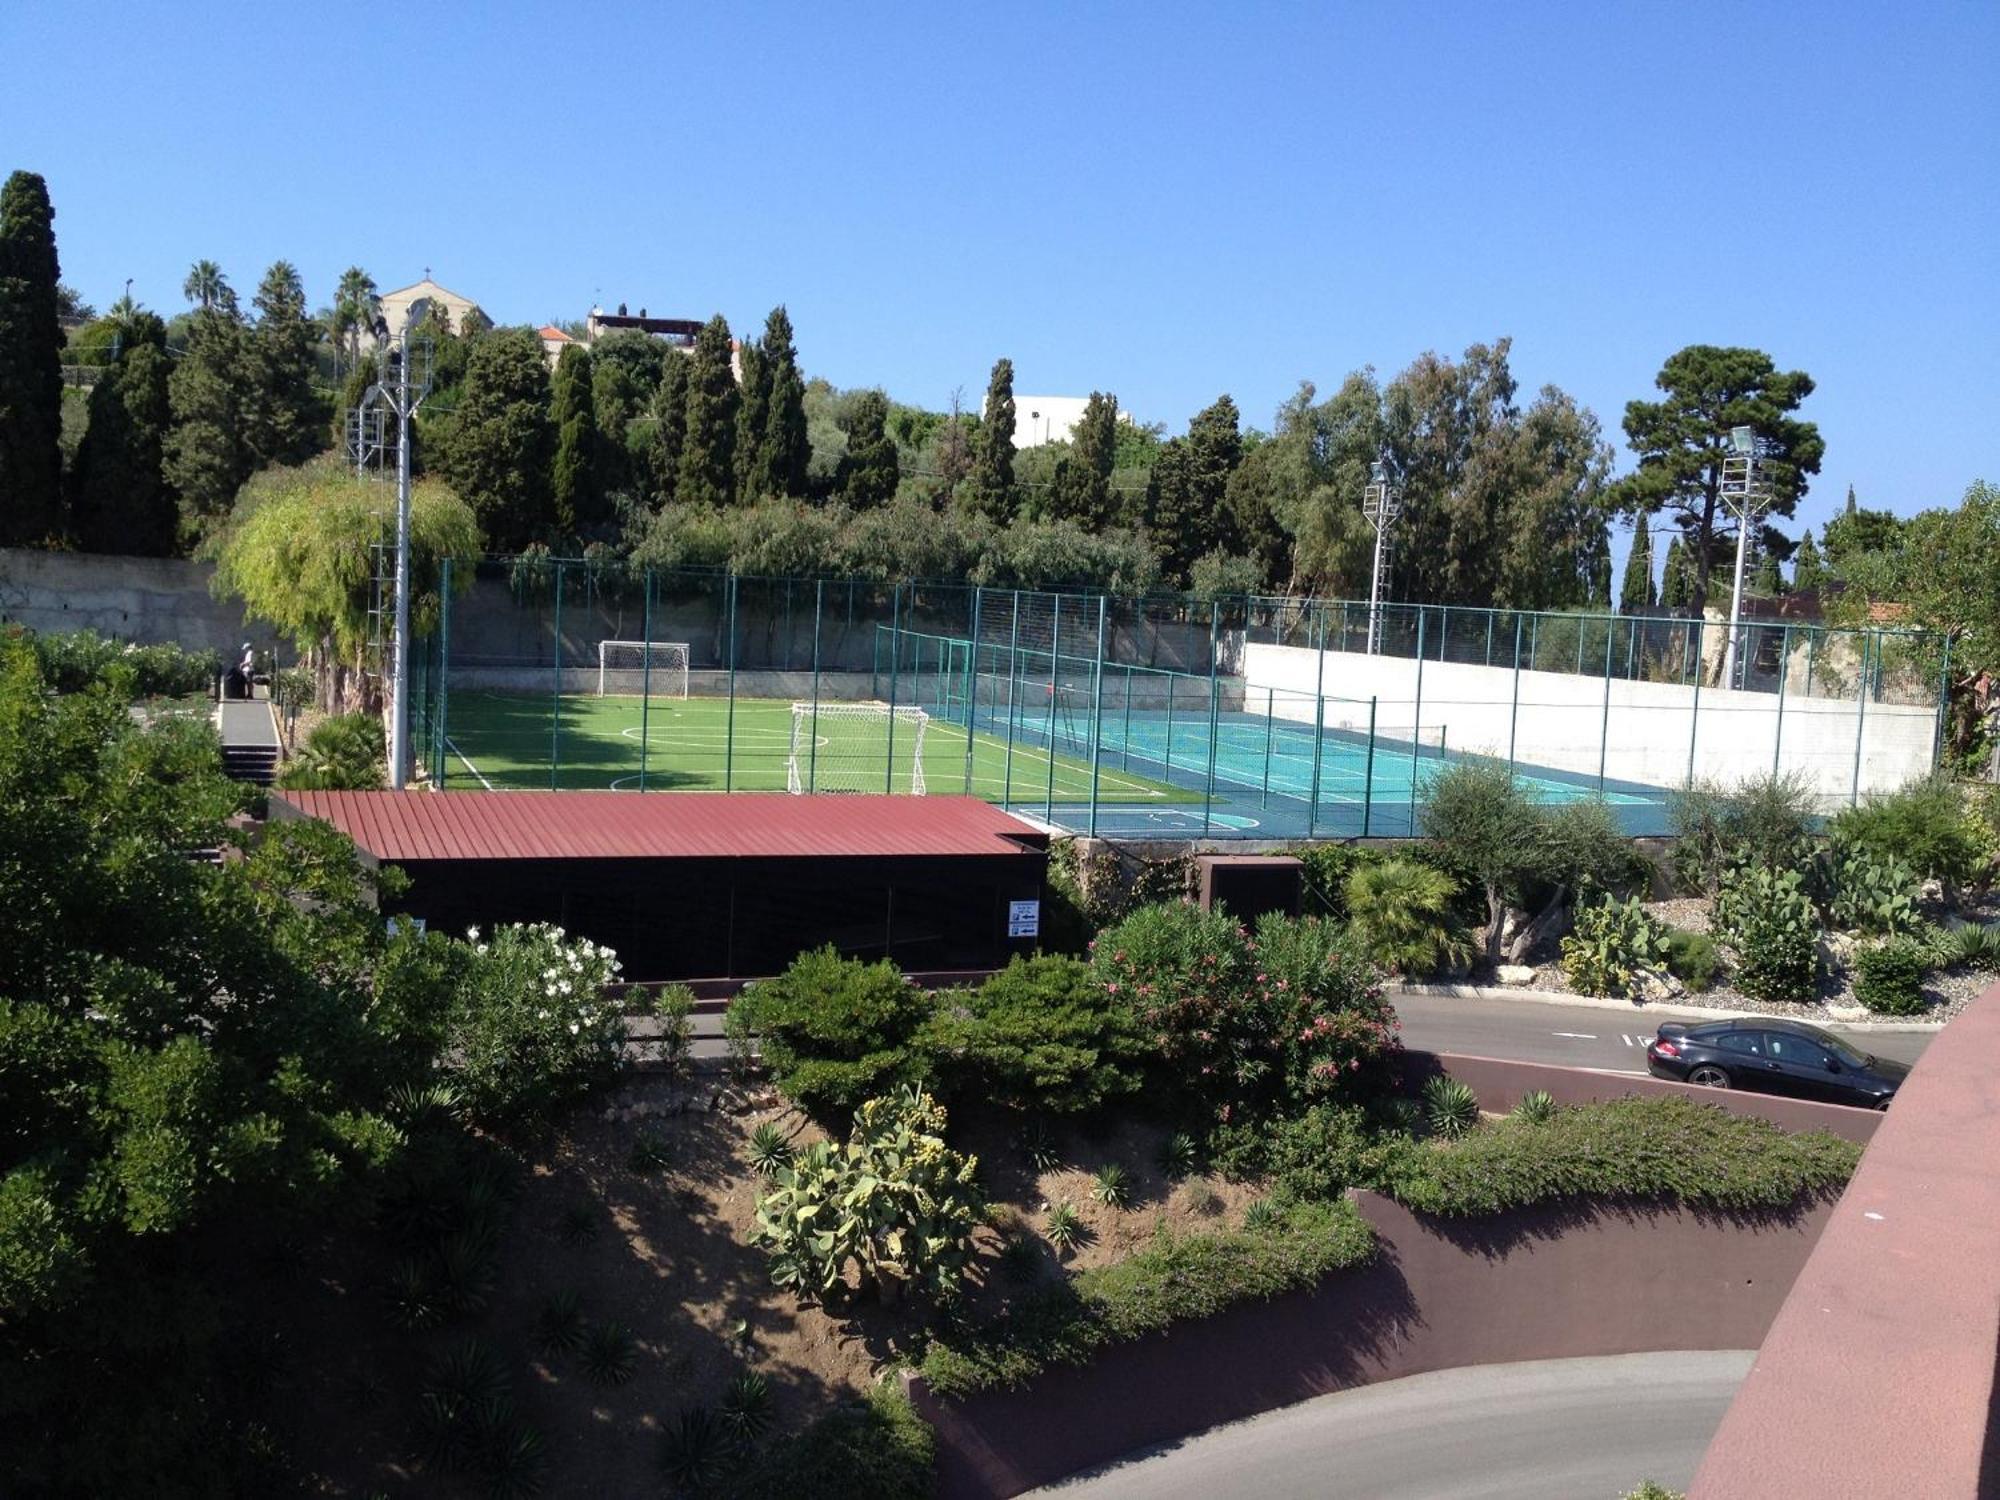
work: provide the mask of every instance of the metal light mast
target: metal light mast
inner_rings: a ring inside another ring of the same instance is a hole
[[[1739,687],[1738,676],[1740,615],[1750,528],[1771,505],[1772,495],[1763,475],[1759,441],[1752,426],[1737,426],[1730,431],[1730,450],[1723,461],[1718,496],[1739,522],[1728,633],[1726,640],[1722,679],[1725,686]]]
[[[1363,513],[1376,532],[1369,610],[1368,655],[1379,654],[1381,642],[1380,599],[1385,586],[1390,554],[1389,538],[1400,511],[1401,494],[1388,483],[1385,465],[1379,460],[1372,463],[1370,483],[1364,488]]]
[[[409,738],[410,638],[411,420],[429,391],[431,376],[430,341],[410,338],[410,330],[427,309],[427,299],[422,299],[411,308],[404,326],[387,352],[387,368],[377,389],[379,399],[397,419],[397,509],[391,719],[388,750],[391,789],[406,789],[411,767]]]

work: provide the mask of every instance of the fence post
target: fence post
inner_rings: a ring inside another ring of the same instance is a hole
[[[1270,773],[1272,756],[1274,724],[1274,688],[1267,687],[1266,742],[1264,760],[1264,770],[1260,806],[1268,807]]]
[[[1325,613],[1322,605],[1316,612],[1319,618],[1319,647],[1316,653],[1315,709],[1312,770],[1311,774],[1307,837],[1311,839],[1316,831],[1317,806],[1320,799],[1324,731]],[[1345,605],[1343,601],[1343,647],[1345,643]]]
[[[1123,722],[1121,733],[1121,768],[1130,771],[1132,693],[1135,673],[1132,667],[1128,666],[1123,669],[1126,683]]]
[[[649,764],[650,658],[650,648],[652,628],[653,574],[651,569],[647,569],[644,575],[642,613],[642,688],[639,784],[640,793],[646,792]]]
[[[982,589],[975,587],[972,600],[971,639],[968,651],[965,688],[965,732],[966,740],[963,789],[966,795],[972,795],[974,783],[974,738],[977,720],[977,690],[978,686],[977,655],[981,624]]]
[[[1369,725],[1365,763],[1363,809],[1361,837],[1369,837],[1372,811],[1372,794],[1376,741],[1378,698],[1371,695],[1369,706]]]
[[[1705,621],[1694,626],[1694,647],[1692,655],[1695,663],[1693,689],[1688,767],[1686,785],[1691,788],[1695,779],[1696,751],[1697,746],[1702,678],[1701,661],[1703,648],[1702,631],[1705,625]]]
[[[1614,621],[1608,615],[1605,620],[1606,641],[1604,677],[1603,712],[1600,741],[1600,766],[1598,780],[1598,789],[1601,797],[1604,789],[1608,756],[1608,728],[1611,693],[1613,650],[1615,636]]]
[[[733,573],[728,576],[727,597],[728,666],[725,747],[725,791],[733,790],[733,736],[736,693],[738,608],[738,579]]]
[[[1864,739],[1865,709],[1869,690],[1870,650],[1875,643],[1871,634],[1862,634],[1861,670],[1857,686],[1857,719],[1855,749],[1850,806],[1858,806],[1858,800]]]
[[[895,743],[896,709],[900,684],[900,652],[902,637],[900,622],[900,602],[901,582],[892,586],[892,630],[890,659],[890,688],[888,699],[887,748],[885,770],[885,794],[893,793],[893,777],[895,761]]]
[[[1776,712],[1776,723],[1774,736],[1773,777],[1779,776],[1781,765],[1783,722],[1789,668],[1789,641],[1792,627],[1786,623],[1781,636],[1781,649],[1779,667]]]
[[[448,678],[450,654],[450,623],[453,607],[454,561],[447,557],[442,564],[441,576],[438,672],[435,703],[436,736],[435,783],[440,790],[446,789],[447,785],[450,744],[446,719]]]
[[[1218,637],[1220,600],[1211,601],[1211,623],[1209,647],[1209,692],[1208,759],[1204,798],[1203,837],[1209,836],[1211,824],[1218,732]]]
[[[1093,695],[1090,785],[1090,804],[1088,816],[1088,829],[1091,837],[1096,837],[1099,792],[1102,715],[1102,684],[1107,606],[1106,596],[1100,593],[1096,656],[1093,666]]]
[[[1490,667],[1492,663],[1492,654],[1494,611],[1489,607],[1485,612],[1486,618],[1485,665]]]
[[[1508,757],[1508,767],[1511,777],[1516,759],[1516,742],[1518,719],[1521,660],[1522,616],[1516,611],[1516,637],[1514,645],[1514,663]]]
[[[1008,654],[1007,731],[1003,770],[1003,787],[1002,806],[1008,806],[1012,798],[1011,780],[1018,694],[1018,636],[1019,590],[1014,590],[1013,595]]]
[[[556,790],[560,756],[562,645],[562,612],[565,567],[561,562],[556,562],[553,626],[554,668],[552,676],[551,725],[551,762],[549,784],[550,790]]]
[[[809,763],[806,784],[808,793],[816,792],[817,722],[821,683],[821,628],[824,580],[818,580],[816,584],[813,636],[812,679],[812,703],[809,724]]]
[[[1046,774],[1044,816],[1045,821],[1053,821],[1053,788],[1055,777],[1057,692],[1058,687],[1061,633],[1061,594],[1057,592],[1054,596],[1050,655],[1051,659],[1045,737]]]
[[[1947,635],[1944,641],[1940,679],[1936,729],[1932,769],[1936,770],[1942,762],[1942,754],[1947,728],[1949,705],[1951,638]],[[443,695],[443,676],[441,671],[439,687],[439,712],[442,713]]]
[[[1414,837],[1416,826],[1416,810],[1418,798],[1418,774],[1421,751],[1421,722],[1423,670],[1425,635],[1425,613],[1420,609],[1418,614],[1416,640],[1416,669],[1410,754],[1409,831]]]

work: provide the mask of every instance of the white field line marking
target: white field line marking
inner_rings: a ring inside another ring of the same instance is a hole
[[[457,756],[465,766],[475,777],[485,789],[490,791],[495,789],[490,781],[481,773],[477,767],[456,745],[454,741],[447,737],[446,744],[451,753]]]

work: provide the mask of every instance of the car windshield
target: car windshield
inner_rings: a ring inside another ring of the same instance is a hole
[[[1831,1052],[1843,1063],[1852,1067],[1864,1066],[1874,1061],[1872,1055],[1859,1050],[1850,1043],[1831,1033],[1812,1026],[1800,1024],[1796,1030],[1814,1040]]]

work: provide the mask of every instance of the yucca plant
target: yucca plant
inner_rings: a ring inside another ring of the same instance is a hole
[[[768,1380],[758,1371],[744,1371],[728,1382],[718,1410],[718,1419],[727,1432],[740,1444],[746,1444],[763,1433],[771,1424],[773,1400]]]
[[[665,1432],[661,1446],[660,1468],[669,1482],[684,1492],[697,1493],[713,1485],[722,1478],[729,1468],[731,1437],[707,1408],[697,1406],[683,1409]]]
[[[1158,1164],[1164,1175],[1177,1180],[1190,1174],[1197,1165],[1198,1148],[1193,1137],[1185,1132],[1173,1132],[1162,1141],[1158,1155]]]
[[[1001,1264],[1009,1278],[1019,1283],[1028,1283],[1038,1279],[1041,1273],[1041,1258],[1032,1239],[1022,1235],[1014,1235],[1003,1241],[999,1254]]]
[[[484,1482],[489,1500],[528,1500],[542,1493],[547,1480],[548,1460],[542,1435],[535,1427],[510,1420],[486,1435],[472,1466]]]
[[[557,1235],[564,1244],[574,1246],[588,1242],[596,1237],[601,1227],[601,1216],[595,1203],[579,1200],[565,1208],[557,1223]]]
[[[1038,1173],[1058,1170],[1063,1164],[1062,1156],[1054,1134],[1044,1122],[1035,1119],[1023,1128],[1021,1140],[1022,1147],[1033,1169]]]
[[[461,1095],[453,1084],[439,1079],[426,1083],[407,1083],[397,1085],[389,1091],[385,1102],[387,1113],[408,1129],[440,1123],[455,1116],[461,1107]]]
[[[387,1292],[390,1321],[405,1330],[418,1331],[436,1327],[445,1320],[445,1312],[431,1274],[420,1259],[405,1258],[391,1270]]]
[[[1423,1128],[1425,1116],[1423,1106],[1418,1100],[1404,1096],[1395,1096],[1377,1101],[1371,1108],[1385,1130],[1414,1136]]]
[[[1470,1132],[1478,1124],[1479,1108],[1476,1094],[1470,1087],[1458,1080],[1441,1075],[1429,1079],[1423,1090],[1427,1123],[1433,1133],[1449,1139],[1456,1139]]]
[[[1099,1169],[1094,1176],[1091,1193],[1095,1201],[1107,1207],[1119,1210],[1128,1208],[1132,1200],[1132,1191],[1127,1173],[1121,1164],[1111,1163]]]
[[[1045,1234],[1050,1243],[1060,1252],[1069,1253],[1084,1241],[1087,1230],[1073,1205],[1066,1200],[1054,1204],[1049,1208],[1045,1223]]]
[[[1556,1106],[1553,1096],[1546,1090],[1536,1089],[1524,1093],[1511,1112],[1512,1118],[1531,1124],[1545,1123],[1556,1114]]]
[[[573,1289],[562,1289],[551,1295],[542,1306],[538,1315],[534,1336],[535,1345],[544,1356],[551,1357],[559,1353],[573,1353],[582,1346],[584,1327],[579,1294]]]
[[[449,1236],[439,1245],[436,1257],[438,1297],[445,1310],[454,1316],[467,1316],[482,1311],[490,1300],[496,1278],[498,1251],[498,1232],[490,1222],[481,1220]]]
[[[791,1164],[794,1157],[794,1151],[784,1131],[776,1122],[767,1121],[758,1125],[751,1134],[749,1145],[750,1160],[753,1168],[761,1177],[771,1178],[781,1169]]]
[[[1243,1223],[1246,1229],[1259,1231],[1274,1228],[1283,1222],[1284,1215],[1281,1209],[1268,1198],[1261,1198],[1251,1203],[1245,1211]]]
[[[651,1129],[641,1129],[628,1152],[628,1166],[632,1171],[644,1174],[662,1171],[670,1164],[671,1154],[670,1143],[662,1133]]]
[[[636,1370],[638,1352],[636,1342],[624,1325],[616,1322],[600,1322],[587,1325],[582,1336],[579,1364],[586,1377],[598,1385],[620,1385],[630,1379]]]
[[[1951,966],[1969,968],[1989,972],[2000,971],[2000,924],[1986,925],[1966,924],[1952,931],[1947,938],[1947,960]]]

